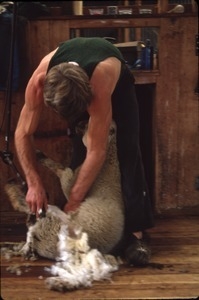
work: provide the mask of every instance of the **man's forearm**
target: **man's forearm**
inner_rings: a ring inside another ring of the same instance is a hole
[[[15,145],[17,153],[18,158],[25,175],[28,186],[34,185],[39,180],[40,180],[37,169],[36,157],[34,148],[33,143],[33,137],[31,136],[22,136],[18,133],[16,131],[15,136]]]
[[[85,160],[80,169],[78,175],[77,179],[73,187],[72,187],[70,196],[69,201],[80,202],[82,201],[94,182],[101,169],[105,159],[106,155],[107,154],[103,153],[100,155],[95,155],[91,156]]]

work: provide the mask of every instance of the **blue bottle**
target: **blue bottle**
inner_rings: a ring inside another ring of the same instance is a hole
[[[146,70],[150,70],[153,69],[153,47],[151,45],[151,41],[148,39],[147,38],[145,45],[145,46],[142,50],[142,69]]]

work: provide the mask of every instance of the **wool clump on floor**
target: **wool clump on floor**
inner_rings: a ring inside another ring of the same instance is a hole
[[[62,225],[59,233],[58,252],[57,262],[49,268],[44,268],[54,276],[46,279],[47,288],[60,291],[75,289],[82,287],[87,287],[91,286],[93,281],[97,281],[106,279],[110,279],[112,272],[117,271],[119,266],[121,262],[120,260],[111,255],[104,255],[96,249],[91,249],[88,244],[88,237],[86,233],[81,231],[77,232],[77,236],[73,238],[69,237],[67,225]]]

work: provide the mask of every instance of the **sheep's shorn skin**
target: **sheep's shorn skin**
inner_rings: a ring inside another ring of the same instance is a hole
[[[98,176],[81,205],[75,212],[66,214],[57,207],[50,204],[46,213],[46,217],[38,219],[34,224],[29,224],[26,242],[22,249],[22,254],[28,257],[34,252],[43,257],[59,261],[49,271],[57,277],[51,277],[47,279],[47,283],[48,287],[58,290],[71,289],[91,285],[92,281],[108,278],[112,272],[118,269],[118,262],[112,255],[107,255],[118,244],[122,237],[124,225],[124,210],[121,189],[119,165],[117,156],[116,139],[116,127],[114,122],[112,122],[109,134],[109,142],[106,160]],[[79,169],[74,172],[69,168],[64,168],[61,165],[46,157],[40,153],[38,156],[41,163],[47,167],[59,177],[64,195],[68,198],[72,186],[77,176]],[[26,204],[24,194],[21,190],[20,186],[12,182],[6,184],[5,189],[13,206],[17,210],[22,211],[28,214],[29,210]],[[86,138],[87,132],[85,131],[83,141],[86,147]]]

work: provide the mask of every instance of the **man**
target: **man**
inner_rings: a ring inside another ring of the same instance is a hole
[[[15,134],[15,141],[18,157],[24,171],[28,188],[26,199],[32,213],[37,213],[41,208],[47,209],[47,198],[41,179],[37,171],[34,149],[32,143],[32,135],[36,131],[39,120],[42,116],[42,111],[44,104],[51,106],[55,111],[67,120],[72,131],[76,124],[81,120],[88,119],[87,149],[85,154],[81,153],[82,159],[77,161],[80,156],[79,144],[74,143],[74,158],[70,167],[74,168],[81,163],[80,171],[77,179],[72,188],[70,196],[64,208],[65,212],[76,210],[80,205],[103,165],[106,156],[109,128],[113,118],[117,124],[117,146],[121,175],[121,184],[126,212],[125,239],[124,251],[129,264],[144,265],[149,262],[149,252],[144,240],[144,231],[153,225],[151,205],[144,176],[139,144],[139,127],[138,108],[135,95],[133,76],[126,66],[123,57],[116,47],[103,38],[74,38],[63,43],[55,50],[44,57],[28,82],[25,94],[25,103],[21,112]]]

